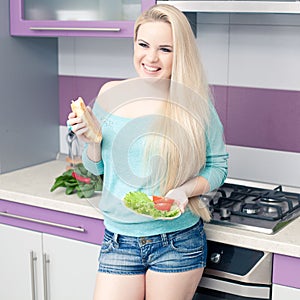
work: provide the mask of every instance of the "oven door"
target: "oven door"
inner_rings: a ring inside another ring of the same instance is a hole
[[[193,300],[214,300],[221,299],[238,300],[245,299],[243,300],[271,299],[271,286],[267,285],[246,284],[241,282],[237,282],[216,278],[207,277],[203,276],[195,294]]]
[[[238,299],[246,299],[250,300],[265,299],[271,299],[272,256],[271,253],[221,243],[212,241],[208,241],[208,254],[207,265],[193,300],[204,300],[227,299],[233,300]]]

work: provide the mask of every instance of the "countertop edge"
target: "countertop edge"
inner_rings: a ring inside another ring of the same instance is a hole
[[[83,205],[79,203],[77,205],[76,203],[64,202],[60,200],[51,199],[51,200],[37,196],[19,193],[17,192],[2,190],[0,188],[0,199],[13,202],[34,206],[55,211],[58,211],[78,215],[98,219],[103,219],[101,212],[94,207],[87,201],[87,205]]]

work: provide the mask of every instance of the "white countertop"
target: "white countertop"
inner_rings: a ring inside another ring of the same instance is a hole
[[[65,195],[65,188],[59,188],[53,192],[49,191],[54,182],[55,178],[61,175],[66,169],[67,163],[60,160],[53,161],[11,172],[0,175],[0,199],[7,200],[40,207],[94,218],[101,219],[103,218],[97,207],[100,199],[101,193],[98,194],[88,199],[80,199],[76,194],[70,195]],[[286,255],[300,257],[300,218],[297,218],[277,233],[273,235],[259,233],[212,224],[205,224],[205,229],[208,240],[220,242],[244,247]]]
[[[100,198],[99,193],[90,198],[79,198],[77,194],[67,195],[65,193],[65,188],[59,188],[52,192],[50,190],[55,181],[55,178],[61,175],[65,171],[68,164],[67,162],[59,160],[53,161],[30,167],[7,173],[0,175],[0,199],[7,200],[54,210],[66,212],[94,218],[102,219],[103,217],[97,208]]]

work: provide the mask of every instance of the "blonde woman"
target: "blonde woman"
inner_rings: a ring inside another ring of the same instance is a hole
[[[73,113],[69,113],[68,125],[86,144],[82,158],[86,168],[96,175],[104,174],[104,185],[99,207],[103,215],[106,230],[99,258],[99,267],[94,295],[94,300],[144,300],[170,299],[185,300],[192,299],[206,264],[207,249],[203,221],[209,221],[209,212],[199,196],[219,187],[224,181],[227,175],[227,155],[223,139],[223,128],[211,102],[211,97],[200,62],[194,37],[188,21],[180,11],[170,5],[156,5],[145,12],[136,20],[134,36],[134,66],[139,78],[109,82],[102,87],[93,108],[92,112],[96,126],[100,128],[102,135],[102,143],[95,143],[88,139],[85,134],[88,129],[85,123]],[[181,211],[181,215],[177,218],[166,220],[156,219],[134,213],[123,205],[122,200],[127,192],[140,191],[148,195],[161,195],[175,200]]]

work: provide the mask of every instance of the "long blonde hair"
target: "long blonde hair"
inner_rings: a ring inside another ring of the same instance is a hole
[[[140,16],[135,23],[134,34],[134,40],[136,41],[139,28],[143,24],[150,22],[164,22],[170,24],[172,30],[173,46],[173,58],[172,71],[170,85],[169,98],[165,107],[164,118],[161,118],[157,121],[153,130],[156,134],[150,138],[146,152],[146,158],[153,150],[161,159],[155,166],[155,170],[156,176],[154,181],[159,182],[159,189],[162,195],[172,189],[181,185],[190,179],[198,175],[200,170],[205,166],[206,158],[206,144],[205,136],[209,115],[209,103],[211,96],[199,56],[198,50],[193,32],[187,19],[183,13],[173,6],[164,4],[154,6]],[[204,216],[203,206],[198,199],[191,198],[189,202],[189,206],[194,213],[201,216],[204,220],[208,220],[207,216]]]

